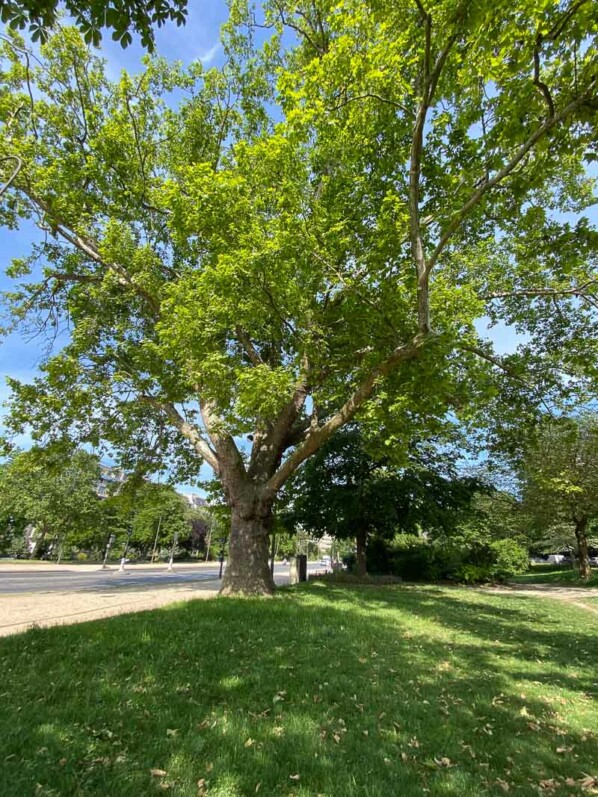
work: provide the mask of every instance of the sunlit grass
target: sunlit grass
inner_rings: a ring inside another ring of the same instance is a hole
[[[530,584],[548,584],[580,587],[591,587],[598,588],[598,569],[594,568],[592,571],[592,577],[588,580],[582,580],[579,575],[579,571],[570,567],[556,566],[533,566],[529,572],[512,578],[513,583]]]
[[[142,796],[163,793],[193,797],[243,797],[247,795],[398,797],[581,794],[598,756],[595,735],[598,713],[592,700],[598,656],[594,614],[556,601],[493,595],[440,587],[352,587],[316,584],[279,593],[274,599],[197,601],[170,608],[69,627],[35,631],[0,641],[0,794],[6,797],[33,795],[71,795]]]

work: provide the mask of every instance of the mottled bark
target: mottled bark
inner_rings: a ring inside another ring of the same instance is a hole
[[[40,559],[43,551],[43,544],[46,538],[48,530],[46,524],[43,524],[39,536],[34,539],[33,540],[34,545],[31,551],[30,556],[31,559]]]
[[[251,503],[241,507],[233,505],[230,537],[227,563],[221,590],[222,595],[271,595],[274,590],[274,582],[269,565],[269,541],[273,523],[273,516],[271,506],[262,506]]]
[[[575,521],[575,533],[578,551],[579,571],[580,577],[585,580],[591,578],[591,568],[589,560],[589,556],[587,534],[587,530],[588,522],[587,518]]]

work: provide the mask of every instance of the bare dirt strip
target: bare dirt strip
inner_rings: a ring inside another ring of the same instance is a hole
[[[117,589],[69,591],[62,592],[54,591],[0,595],[0,637],[24,631],[33,626],[45,627],[55,625],[69,624],[104,618],[124,613],[158,608],[175,602],[214,597],[218,592],[216,582],[190,582],[169,586],[156,586],[122,587]],[[598,616],[598,607],[583,601],[598,597],[598,589],[568,588],[537,584],[533,585],[512,585],[475,588],[483,592],[540,597],[566,601]],[[281,583],[287,582],[286,578],[276,579]]]
[[[549,598],[564,601],[598,615],[598,607],[591,605],[585,601],[589,599],[598,597],[598,589],[591,587],[565,587],[543,584],[530,584],[523,586],[519,584],[509,584],[502,586],[494,586],[481,588],[486,592],[489,592]]]

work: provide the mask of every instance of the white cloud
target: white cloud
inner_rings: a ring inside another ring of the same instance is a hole
[[[221,42],[216,42],[212,47],[203,54],[198,56],[197,60],[199,60],[204,66],[210,64],[215,58],[221,48]]]

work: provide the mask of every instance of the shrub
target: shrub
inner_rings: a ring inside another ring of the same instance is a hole
[[[468,584],[480,583],[490,581],[492,580],[492,568],[488,566],[466,563],[460,566],[455,575],[455,580],[461,583]]]
[[[30,553],[28,545],[24,535],[22,534],[14,537],[7,548],[7,554],[11,557],[17,559],[24,559],[29,558]]]
[[[413,535],[398,535],[389,543],[374,538],[368,549],[368,568],[370,572],[391,574],[408,581],[429,581],[452,580],[468,584],[492,581],[503,581],[518,573],[525,572],[528,566],[528,551],[513,540],[501,540],[490,543],[472,543],[466,544],[447,541],[433,543]]]
[[[494,541],[490,546],[494,555],[494,560],[492,571],[494,578],[499,580],[503,580],[527,571],[529,566],[529,558],[528,551],[514,540],[506,539]]]

